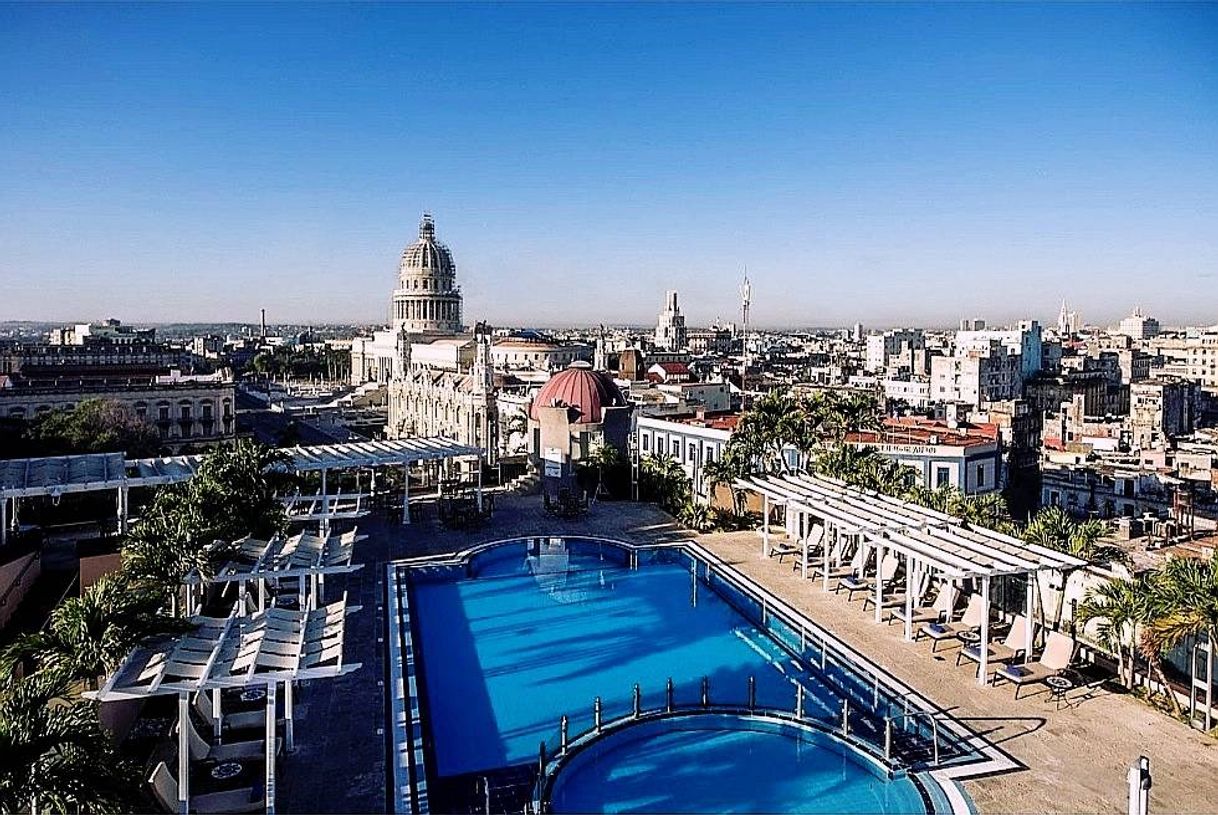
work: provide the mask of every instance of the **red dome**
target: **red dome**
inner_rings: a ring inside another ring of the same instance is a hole
[[[531,419],[538,420],[538,408],[559,405],[573,407],[580,413],[575,422],[582,424],[602,422],[604,408],[627,405],[626,401],[613,379],[608,373],[593,370],[588,362],[578,361],[552,377],[542,388],[533,401],[530,413]]]

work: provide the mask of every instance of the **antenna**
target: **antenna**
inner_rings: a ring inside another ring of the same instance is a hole
[[[748,347],[749,314],[750,310],[752,289],[746,266],[744,270],[744,278],[740,288],[742,315],[742,368],[741,381],[743,390],[745,377],[747,374],[749,358]]]

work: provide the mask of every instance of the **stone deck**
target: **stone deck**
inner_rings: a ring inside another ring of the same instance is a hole
[[[649,542],[697,539],[700,543],[967,724],[1006,752],[1023,769],[963,782],[981,813],[1125,811],[1126,767],[1142,753],[1151,757],[1154,780],[1150,805],[1155,812],[1218,812],[1218,742],[1119,693],[1074,691],[1075,705],[1059,710],[1041,693],[1013,700],[1011,686],[979,687],[969,666],[956,667],[951,649],[932,657],[928,643],[904,643],[899,625],[874,625],[871,614],[801,578],[791,565],[760,557],[760,539],[752,532],[695,536],[677,527],[669,516],[647,505],[610,502],[594,506],[585,518],[566,522],[543,514],[539,499],[500,495],[493,523],[478,532],[443,531],[427,510],[423,521],[405,528],[389,519],[368,518],[358,525],[372,536],[357,546],[357,560],[366,566],[345,580],[350,600],[365,607],[348,621],[347,660],[363,662],[362,669],[342,679],[303,687],[297,697],[297,751],[283,760],[278,801],[283,812],[383,812],[387,806],[384,686],[384,563],[395,559],[462,549],[480,542],[534,535],[570,534]],[[327,586],[332,598],[343,586]]]

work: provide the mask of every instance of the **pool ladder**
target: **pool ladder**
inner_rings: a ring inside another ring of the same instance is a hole
[[[892,741],[893,733],[893,724],[898,721],[907,726],[909,721],[924,717],[928,718],[931,726],[933,759],[932,766],[938,766],[940,762],[940,746],[938,720],[938,711],[923,710],[921,711],[907,711],[885,718],[884,743],[884,754],[885,760],[891,762]]]

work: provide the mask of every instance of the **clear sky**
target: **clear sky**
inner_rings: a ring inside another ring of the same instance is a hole
[[[965,316],[1054,320],[1063,297],[1093,322],[1112,322],[1137,303],[1167,323],[1218,322],[1218,5],[738,5],[65,5],[0,5],[0,319],[171,321],[254,320],[264,305],[271,321],[383,321],[401,250],[427,208],[456,257],[468,319],[510,324],[653,321],[668,288],[678,289],[690,325],[735,317],[743,268],[754,281],[754,323],[765,325],[950,324]]]

